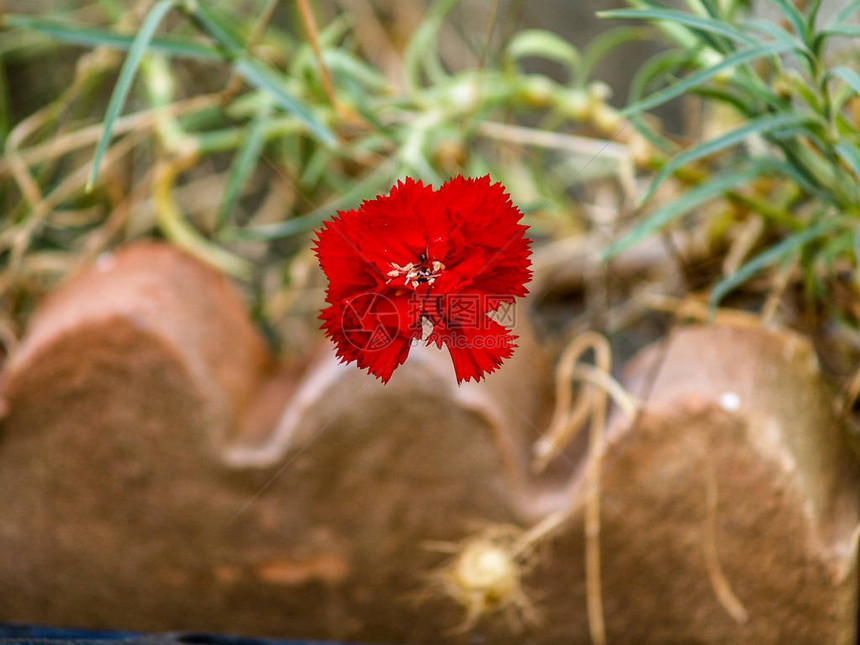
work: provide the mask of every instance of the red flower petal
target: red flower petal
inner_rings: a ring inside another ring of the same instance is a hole
[[[323,310],[319,317],[324,321],[322,327],[335,344],[337,356],[346,362],[356,361],[358,365],[378,377],[384,383],[389,380],[395,368],[406,360],[412,340],[421,336],[420,324],[409,324],[409,298],[405,296],[390,298],[378,293],[368,292],[335,303]]]
[[[489,175],[478,179],[452,178],[439,189],[439,195],[450,221],[459,223],[459,233],[466,242],[460,251],[461,256],[455,272],[467,278],[468,284],[488,294],[498,295],[523,296],[528,292],[524,285],[531,279],[529,240],[524,237],[527,227],[518,223],[522,215],[512,203],[500,183],[490,184]]]
[[[503,326],[488,318],[479,328],[455,325],[445,326],[437,323],[427,342],[435,342],[437,346],[446,345],[451,356],[458,384],[471,379],[480,380],[485,374],[492,373],[502,364],[503,360],[511,356],[515,347],[516,336]]]

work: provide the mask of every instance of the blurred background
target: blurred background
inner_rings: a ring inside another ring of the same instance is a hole
[[[6,229],[0,240],[5,264],[0,285],[6,313],[2,327],[6,346],[15,341],[35,301],[65,275],[118,243],[146,237],[166,238],[232,276],[242,285],[259,326],[278,350],[292,352],[308,346],[308,329],[296,319],[311,321],[320,301],[304,298],[316,273],[309,268],[308,233],[326,217],[378,193],[406,174],[436,183],[454,174],[491,175],[506,185],[538,238],[559,238],[591,228],[589,208],[616,210],[616,219],[629,209],[633,175],[626,145],[636,133],[616,113],[633,91],[642,94],[647,79],[634,80],[641,63],[665,50],[654,32],[642,24],[599,18],[595,12],[617,6],[610,2],[366,2],[205,2],[207,16],[195,18],[180,8],[168,12],[158,30],[160,43],[142,60],[119,110],[106,117],[126,51],[154,2],[97,2],[3,2],[2,73],[0,87],[0,133],[11,156],[0,169],[0,197]],[[682,119],[677,101],[657,109],[667,133],[680,132]],[[251,80],[233,64],[240,53],[274,72]],[[91,178],[93,152],[106,124],[110,126],[97,176]],[[226,44],[213,37],[206,29],[225,29]],[[165,105],[175,110],[155,117],[155,110]],[[628,196],[617,197],[622,176]]]
[[[856,641],[857,462],[849,440],[860,396],[860,83],[855,2],[680,0],[674,3],[571,1],[172,0],[0,1],[0,419],[0,490],[12,491],[0,515],[0,575],[22,587],[0,584],[0,619],[79,620],[84,624],[160,630],[190,625],[207,630],[407,642],[469,642],[474,626],[492,642],[515,642],[524,623],[536,643],[603,641],[599,555],[604,548],[604,586],[615,642],[788,642]],[[522,349],[489,382],[460,387],[424,352],[385,389],[358,370],[336,366],[317,319],[326,286],[310,242],[325,219],[383,193],[406,175],[437,186],[453,175],[488,175],[505,186],[530,228],[536,275],[517,311]],[[489,548],[508,569],[501,588],[468,588],[457,568],[472,547]],[[543,431],[586,427],[597,433],[559,446],[546,473],[534,464]],[[600,465],[604,425],[615,441],[606,452],[604,514],[585,471]],[[544,618],[530,618],[532,596],[547,597]],[[593,349],[595,365],[580,362]]]

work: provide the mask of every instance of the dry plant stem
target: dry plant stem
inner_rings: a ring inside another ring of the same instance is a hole
[[[477,132],[485,137],[523,146],[532,146],[562,150],[585,156],[596,156],[609,157],[617,162],[618,179],[624,193],[625,201],[630,201],[636,193],[635,166],[633,156],[628,145],[614,141],[545,131],[533,128],[488,121],[484,121],[478,127]]]
[[[586,492],[585,515],[585,556],[587,612],[591,639],[595,645],[605,645],[606,639],[602,601],[600,551],[600,488],[601,467],[604,445],[603,431],[605,424],[607,401],[607,390],[602,387],[609,382],[604,380],[599,387],[589,384],[587,398],[590,413],[589,442],[586,478],[590,485]],[[562,354],[556,373],[556,410],[552,424],[546,436],[539,441],[538,446],[555,445],[560,449],[567,445],[576,433],[580,424],[574,425],[570,421],[578,421],[582,404],[570,411],[572,386],[578,363],[582,355],[589,350],[594,351],[596,370],[608,376],[611,369],[611,352],[608,341],[599,333],[588,331],[574,338]],[[536,529],[536,536],[546,536],[565,519],[561,516],[549,517],[546,526]],[[579,370],[580,378],[600,380],[589,371]],[[540,463],[542,458],[539,452],[536,462]]]
[[[548,431],[533,445],[533,452],[532,471],[538,473],[542,472],[553,458],[569,443],[588,418],[592,409],[593,390],[590,386],[581,390],[572,407],[571,379],[572,374],[564,382],[556,378],[556,405]],[[563,389],[559,384],[563,382],[568,384]]]
[[[513,546],[512,555],[517,557],[531,549],[536,545],[554,535],[572,516],[572,511],[569,509],[562,509],[551,514],[546,517],[520,536]]]
[[[587,489],[585,515],[585,561],[587,608],[592,642],[596,645],[605,645],[606,637],[602,600],[601,577],[600,530],[600,494],[601,468],[604,449],[604,431],[607,402],[606,391],[600,390],[595,394],[589,433],[589,453],[587,474],[592,485]],[[605,373],[609,374],[611,357],[608,343],[604,337],[595,334],[594,351],[597,365]]]
[[[53,121],[59,120],[69,107],[78,97],[89,81],[90,77],[98,72],[98,65],[80,65],[73,81],[61,94],[57,99],[21,122],[11,131],[7,139],[5,152],[8,168],[27,202],[33,208],[42,198],[38,183],[30,174],[27,163],[22,160],[20,150],[22,144],[41,128]],[[96,60],[93,53],[85,57],[89,61]],[[62,132],[56,132],[51,139],[62,137]],[[42,172],[46,174],[51,171],[43,167]],[[2,170],[2,162],[0,162],[0,170]]]
[[[29,170],[21,158],[19,151],[20,146],[29,136],[54,118],[57,108],[57,104],[52,104],[36,112],[21,122],[9,133],[6,144],[5,154],[8,167],[20,190],[22,195],[32,209],[42,198],[41,191],[35,179],[30,175]]]
[[[338,111],[338,105],[339,105],[329,71],[324,61],[323,54],[318,35],[318,31],[313,13],[308,0],[297,0],[297,7],[307,36],[310,43],[320,71],[320,78],[323,89],[331,105]]]
[[[533,471],[542,472],[551,460],[554,454],[558,454],[570,441],[591,414],[594,403],[594,388],[586,388],[579,394],[572,412],[557,405],[550,428],[546,435],[539,440],[534,447],[535,457],[532,464]],[[613,401],[629,419],[634,420],[641,407],[641,402],[626,391],[621,384],[609,374],[591,366],[579,364],[574,368],[570,376],[570,382],[581,382],[599,388],[611,397]]]
[[[14,352],[18,345],[19,339],[15,322],[6,310],[0,307],[0,345],[1,343],[6,357]],[[2,418],[2,413],[0,413],[0,418]]]
[[[126,222],[135,204],[143,202],[152,189],[153,180],[155,172],[154,168],[150,168],[145,175],[137,184],[131,194],[119,200],[112,209],[110,214],[105,222],[88,237],[84,244],[78,265],[82,266],[88,264],[104,250],[113,238],[120,230]]]
[[[761,316],[738,310],[718,308],[712,312],[709,305],[693,297],[680,298],[659,294],[647,294],[645,301],[646,306],[652,310],[673,314],[677,320],[691,320],[697,322],[709,322],[722,325],[746,328],[760,328],[762,324]]]
[[[738,235],[733,242],[724,260],[722,270],[725,275],[729,275],[736,272],[755,245],[764,230],[765,226],[764,219],[760,216],[753,216],[742,224],[740,231]]]
[[[635,419],[642,404],[635,397],[626,391],[620,383],[607,372],[586,364],[580,364],[575,369],[572,375],[574,381],[583,381],[599,387],[604,393],[609,395],[613,401],[630,420]]]
[[[196,162],[198,156],[194,153],[160,161],[155,170],[153,192],[158,226],[169,240],[210,265],[230,275],[244,279],[250,276],[251,268],[247,261],[217,246],[211,244],[196,231],[184,218],[173,196],[174,184],[178,175]]]
[[[721,567],[718,557],[716,541],[716,522],[718,502],[718,493],[716,477],[713,466],[708,455],[704,455],[704,467],[706,506],[706,515],[703,544],[705,561],[709,579],[713,590],[719,601],[732,618],[739,624],[745,624],[748,620],[748,614],[744,606],[734,593]]]
[[[791,278],[797,268],[798,260],[796,259],[777,272],[774,285],[769,292],[761,313],[762,326],[768,327],[772,325],[780,303],[791,281]]]
[[[103,131],[103,123],[98,123],[53,139],[48,142],[20,150],[18,154],[23,162],[29,166],[44,162],[97,142]],[[112,132],[115,137],[134,130],[151,127],[158,117],[162,114],[177,116],[215,106],[221,101],[218,94],[208,94],[177,102],[167,106],[148,109],[117,119]],[[10,161],[8,157],[0,161],[0,173],[10,171]]]
[[[609,373],[611,368],[611,356],[608,343],[604,337],[594,332],[589,331],[576,336],[563,352],[556,370],[556,403],[549,429],[538,441],[534,447],[535,458],[532,465],[535,472],[541,472],[556,454],[569,444],[588,417],[594,405],[594,388],[590,386],[583,389],[574,405],[572,383],[576,380],[592,381],[592,374],[585,378],[576,378],[577,365],[583,353],[591,349],[595,351],[597,370],[605,373],[601,386],[611,381],[618,386],[606,388],[610,394],[624,390],[614,380]],[[630,398],[625,394],[620,397],[625,400]],[[586,373],[580,369],[579,375]]]
[[[89,161],[68,176],[49,194],[32,205],[31,215],[19,225],[4,232],[0,239],[0,249],[9,246],[11,251],[6,271],[0,274],[0,296],[13,284],[20,269],[25,254],[35,233],[58,205],[82,189],[87,179],[89,171]],[[109,166],[126,154],[144,138],[145,132],[138,131],[129,135],[112,146],[105,155],[105,166]]]
[[[579,136],[547,131],[538,129],[489,121],[483,121],[477,131],[483,136],[521,145],[533,146],[563,150],[584,155],[605,155],[620,161],[629,156],[628,145],[596,138]]]
[[[860,368],[858,368],[845,388],[844,393],[841,398],[840,408],[842,414],[848,414],[852,408],[860,393]]]

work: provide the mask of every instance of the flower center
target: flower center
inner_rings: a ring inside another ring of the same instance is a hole
[[[391,262],[392,270],[387,273],[388,282],[403,277],[405,286],[409,286],[416,288],[422,284],[432,285],[446,267],[441,261],[428,261],[427,254],[422,252],[417,263],[409,263],[403,266]]]

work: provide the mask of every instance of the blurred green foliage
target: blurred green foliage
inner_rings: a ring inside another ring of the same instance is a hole
[[[435,2],[400,50],[388,43],[390,60],[369,59],[377,44],[358,37],[354,13],[341,13],[319,28],[307,2],[283,6],[272,0],[253,1],[254,12],[226,3],[173,0],[127,4],[105,0],[61,15],[3,15],[4,56],[22,60],[35,51],[78,56],[73,79],[48,103],[15,124],[9,108],[9,88],[0,88],[0,122],[6,155],[0,169],[0,199],[6,220],[0,238],[0,292],[17,311],[21,293],[53,280],[117,242],[142,236],[160,235],[239,279],[258,285],[275,268],[275,290],[288,286],[290,261],[307,248],[308,233],[333,213],[385,191],[397,178],[409,175],[435,184],[454,174],[481,175],[489,172],[512,191],[539,236],[557,236],[587,227],[573,196],[573,186],[601,177],[632,176],[632,162],[608,142],[624,130],[624,122],[608,103],[607,87],[590,77],[599,56],[643,33],[626,27],[597,39],[584,51],[545,30],[523,30],[491,48],[492,28],[457,70],[441,63],[439,38],[456,0]],[[566,83],[523,70],[523,59],[544,58],[568,70]],[[201,184],[200,208],[187,206]],[[571,138],[565,130],[588,136]]]
[[[860,77],[855,70],[860,52],[851,40],[860,35],[860,29],[852,21],[860,3],[849,2],[827,22],[819,21],[820,0],[808,2],[804,12],[788,0],[771,0],[781,17],[777,23],[751,17],[745,3],[737,1],[690,0],[688,13],[645,1],[633,0],[635,8],[604,12],[605,17],[649,20],[659,28],[674,46],[642,70],[650,76],[638,82],[660,88],[628,106],[621,114],[633,119],[644,135],[659,145],[664,142],[636,116],[681,95],[689,93],[702,97],[707,117],[718,122],[719,132],[678,152],[671,147],[642,201],[652,200],[663,182],[673,175],[691,186],[679,199],[657,205],[628,232],[607,249],[608,258],[715,198],[727,199],[763,222],[758,253],[713,286],[710,300],[715,307],[726,294],[769,266],[799,267],[810,299],[827,299],[830,279],[845,267],[856,267],[860,244],[860,120]],[[725,108],[720,126],[718,108]]]
[[[401,43],[384,35],[389,26],[363,1],[364,12],[339,12],[319,27],[308,0],[286,5],[270,0],[238,4],[192,0],[101,1],[54,15],[3,15],[0,63],[32,56],[76,57],[72,78],[46,103],[25,117],[15,116],[13,93],[0,64],[0,131],[5,153],[0,169],[0,291],[11,321],[25,314],[38,292],[112,245],[139,237],[162,236],[245,283],[257,301],[251,305],[265,319],[274,317],[292,283],[294,263],[308,261],[309,233],[336,210],[354,207],[407,175],[437,184],[452,175],[491,175],[507,186],[538,239],[569,237],[595,228],[579,200],[582,187],[602,183],[615,189],[615,226],[632,221],[603,254],[607,260],[658,231],[696,227],[722,243],[738,246],[729,254],[741,260],[710,280],[711,306],[752,277],[772,270],[774,290],[785,289],[797,271],[810,303],[821,303],[847,270],[856,272],[860,241],[860,75],[856,72],[858,27],[851,21],[860,4],[853,1],[827,20],[819,20],[820,0],[806,3],[803,11],[787,0],[770,0],[780,15],[776,22],[753,18],[743,0],[687,0],[687,12],[663,7],[646,0],[629,0],[632,8],[603,12],[604,17],[650,22],[657,29],[630,24],[607,30],[581,49],[548,30],[524,29],[502,37],[495,34],[497,2],[488,4],[488,25],[477,47],[462,39],[462,64],[442,63],[441,51],[456,0],[435,1]],[[608,87],[592,76],[596,64],[615,48],[659,34],[670,47],[638,65],[626,109],[612,107]],[[678,99],[701,119],[682,136],[668,135],[650,111]],[[538,58],[566,72],[565,81],[530,71],[524,61]],[[743,222],[759,222],[752,235],[731,237],[727,231]],[[651,182],[637,192],[637,176]]]

